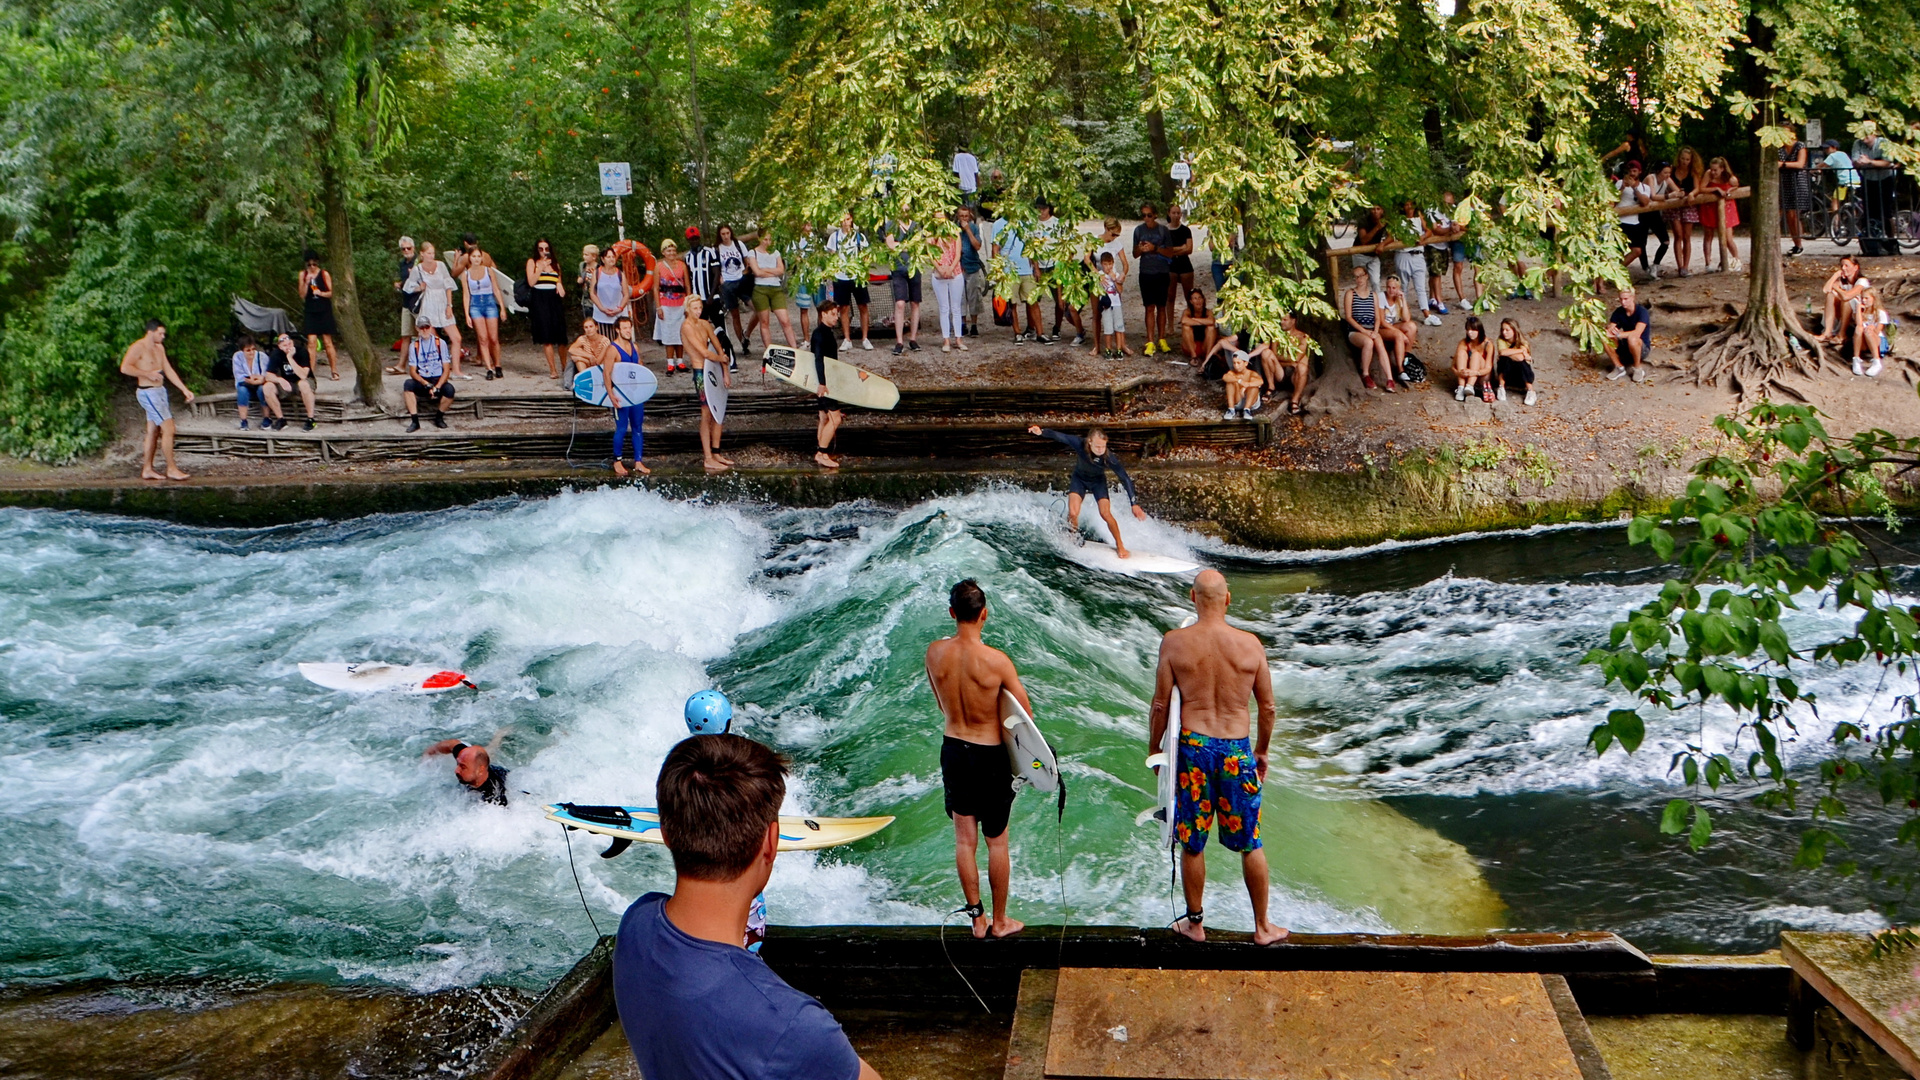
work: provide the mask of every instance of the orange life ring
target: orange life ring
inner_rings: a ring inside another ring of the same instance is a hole
[[[629,299],[637,299],[650,293],[654,282],[656,258],[649,248],[639,241],[628,239],[619,241],[612,248],[620,260],[623,271],[628,280],[634,282]],[[643,260],[646,268],[644,276],[639,273],[639,264]]]

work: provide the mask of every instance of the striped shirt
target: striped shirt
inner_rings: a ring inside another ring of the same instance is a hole
[[[1355,290],[1351,304],[1352,320],[1367,330],[1375,328],[1376,322],[1376,310],[1375,299],[1371,293],[1364,295]]]
[[[718,298],[720,281],[720,259],[717,250],[710,246],[703,246],[686,252],[684,260],[688,270],[688,289],[691,295],[698,295],[705,301],[710,301]]]

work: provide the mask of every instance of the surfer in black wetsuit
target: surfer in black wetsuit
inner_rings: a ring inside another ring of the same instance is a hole
[[[1069,528],[1077,530],[1083,498],[1090,494],[1095,498],[1099,514],[1113,536],[1116,553],[1121,559],[1131,555],[1122,541],[1119,526],[1111,510],[1106,471],[1112,469],[1128,494],[1134,518],[1145,521],[1147,515],[1138,503],[1133,482],[1116,454],[1110,452],[1105,432],[1097,427],[1090,429],[1084,438],[1035,425],[1029,428],[1030,434],[1051,439],[1072,448],[1078,457],[1071,474],[1068,501]]]
[[[491,763],[492,756],[498,752],[508,729],[501,729],[487,746],[475,746],[456,739],[443,740],[432,745],[422,754],[423,758],[444,754],[453,755],[456,777],[464,785],[472,789],[486,802],[502,806],[508,805],[506,782],[510,770]]]

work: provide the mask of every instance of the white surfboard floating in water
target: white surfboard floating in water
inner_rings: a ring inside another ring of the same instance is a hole
[[[642,364],[621,362],[614,365],[614,386],[620,397],[619,405],[631,405],[643,403],[653,397],[658,388],[657,377]],[[616,403],[609,401],[606,385],[604,369],[596,366],[579,372],[572,382],[575,397],[591,405],[609,407]]]
[[[657,808],[559,803],[542,806],[547,818],[574,829],[609,837],[615,841],[600,857],[612,858],[622,853],[635,841],[663,845]],[[782,815],[779,819],[778,851],[815,850],[848,844],[877,833],[895,820],[893,816],[845,818]]]
[[[1199,564],[1184,558],[1133,548],[1128,558],[1122,559],[1113,546],[1104,540],[1092,539],[1082,545],[1069,547],[1068,557],[1084,566],[1108,572],[1132,575],[1144,573],[1177,574],[1191,573],[1200,569]]]
[[[888,379],[834,358],[826,358],[824,362],[827,378],[826,396],[844,403],[877,410],[892,410],[901,398],[897,386]],[[763,355],[763,370],[779,379],[808,393],[816,393],[819,388],[815,375],[815,357],[810,351],[774,346],[766,349]]]
[[[380,662],[354,663],[299,663],[298,670],[309,681],[329,689],[353,692],[393,692],[413,694],[442,693],[462,686],[478,689],[463,673],[429,665],[397,665]]]
[[[1010,691],[1003,688],[999,702],[999,714],[1003,728],[1002,741],[1007,750],[1016,793],[1023,785],[1045,794],[1057,794],[1059,814],[1064,814],[1065,788],[1054,752],[1035,722]]]

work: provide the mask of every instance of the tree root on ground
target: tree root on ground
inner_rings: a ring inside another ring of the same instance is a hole
[[[1804,328],[1792,311],[1777,307],[1755,318],[1749,313],[1738,319],[1731,327],[1711,333],[1698,344],[1681,379],[1690,377],[1699,386],[1719,386],[1724,382],[1743,402],[1778,391],[1805,403],[1807,397],[1781,380],[1796,375],[1816,379],[1832,363],[1822,342]]]

